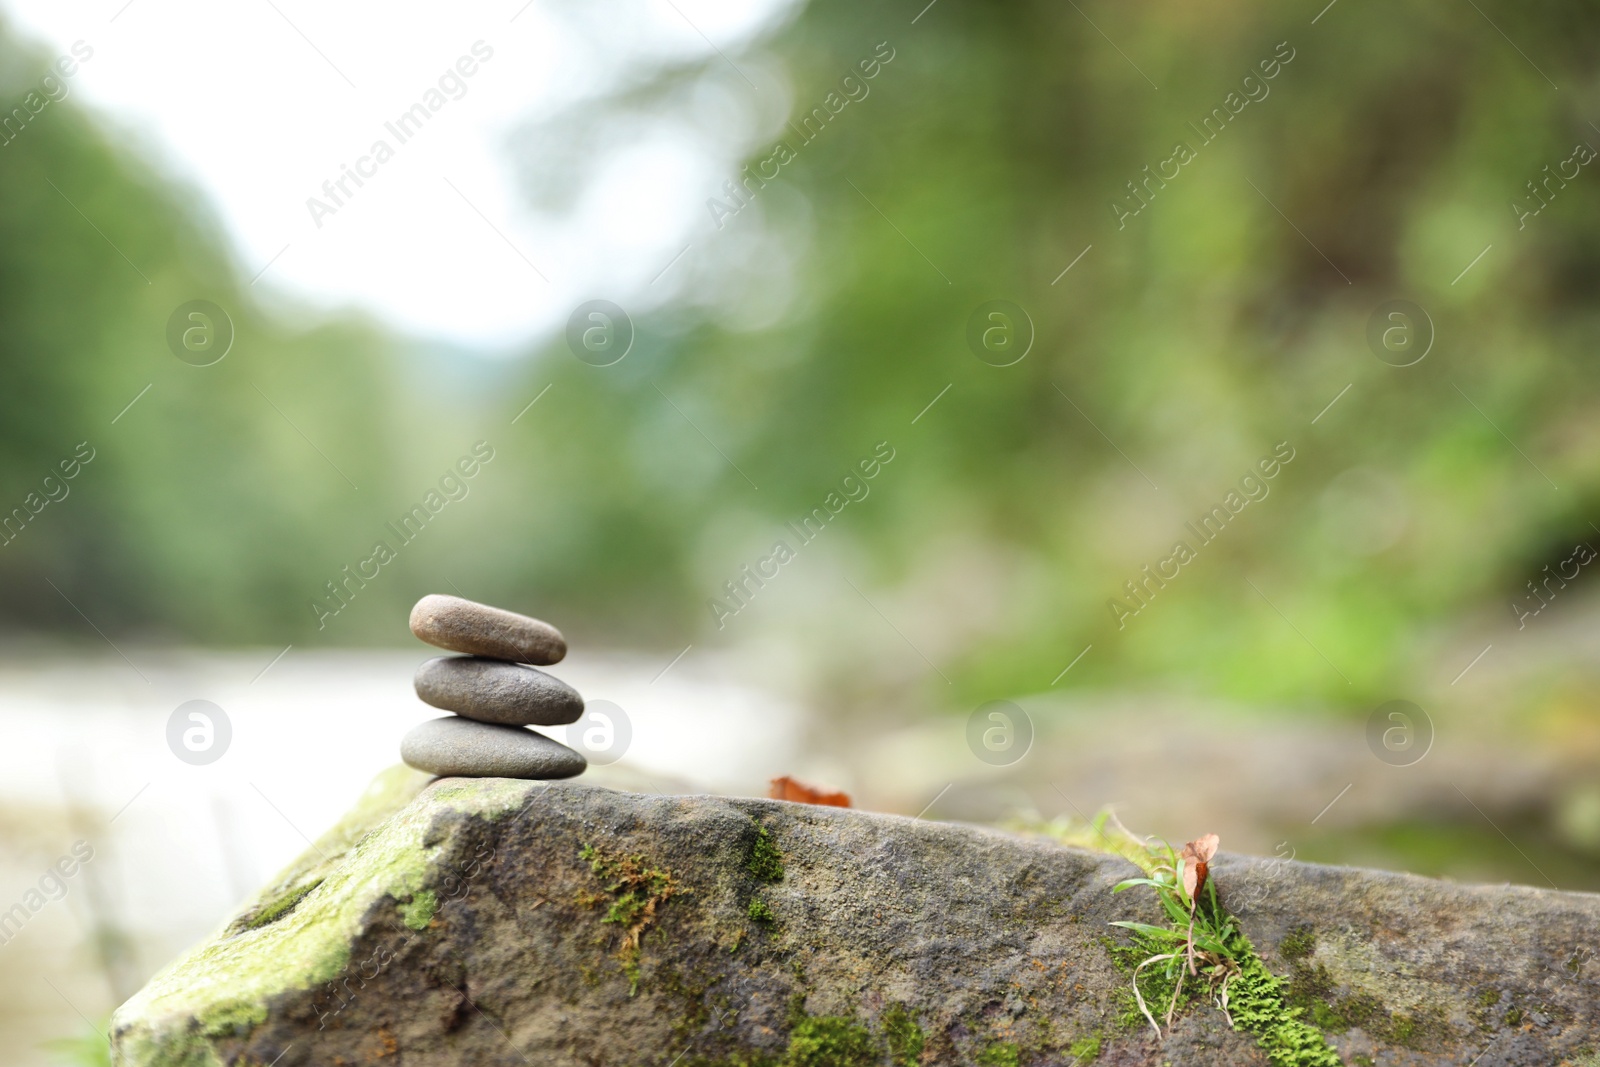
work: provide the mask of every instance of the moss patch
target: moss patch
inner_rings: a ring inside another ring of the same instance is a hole
[[[264,901],[242,924],[242,929],[258,929],[275,921],[293,910],[299,903],[322,883],[323,879],[319,877],[294,887]]]
[[[1408,1010],[1392,1010],[1372,993],[1356,992],[1338,995],[1336,983],[1324,964],[1307,962],[1304,958],[1291,962],[1291,975],[1283,990],[1284,1001],[1310,1022],[1327,1033],[1342,1033],[1353,1028],[1359,1028],[1378,1040],[1412,1049],[1425,1049],[1449,1036],[1449,1022],[1443,1010],[1438,1008],[1414,1007]],[[1479,1006],[1473,1014],[1481,1026],[1487,1026],[1488,1007],[1499,1000],[1498,991],[1488,991],[1494,998],[1488,1001],[1480,993]]]
[[[902,1004],[891,1004],[880,1018],[881,1036],[857,1020],[846,1016],[811,1017],[804,1013],[804,993],[796,992],[789,1005],[790,1032],[785,1050],[777,1056],[744,1050],[722,1054],[717,1058],[687,1057],[680,1067],[883,1067],[886,1051],[890,1067],[920,1067],[925,1035],[914,1017]]]
[[[244,1001],[235,1001],[216,1005],[197,1019],[201,1033],[207,1037],[217,1037],[243,1035],[267,1019],[267,1011],[264,1005],[254,1004]]]
[[[869,1030],[853,1020],[842,1017],[815,1017],[803,1019],[791,1031],[789,1045],[782,1062],[783,1067],[867,1067],[881,1063],[881,1053]]]
[[[292,989],[313,989],[340,976],[348,965],[351,943],[361,934],[374,907],[386,899],[407,900],[423,889],[435,858],[448,839],[436,840],[432,835],[444,794],[436,790],[426,805],[409,803],[430,779],[403,766],[380,774],[351,812],[285,871],[245,911],[257,918],[271,911],[274,919],[247,926],[235,924],[172,963],[118,1010],[113,1019],[122,1059],[131,1063],[161,1063],[195,1067],[220,1062],[211,1041],[244,1036],[264,1019],[268,1001]],[[492,816],[519,810],[527,793],[525,788],[453,792],[442,807]]]
[[[1102,1040],[1099,1034],[1092,1034],[1078,1039],[1070,1044],[1067,1049],[1068,1054],[1076,1060],[1074,1067],[1087,1067],[1098,1059],[1102,1049]]]
[[[630,995],[637,994],[641,981],[640,962],[642,938],[656,920],[660,907],[669,899],[683,892],[675,875],[669,870],[653,867],[643,856],[614,853],[585,844],[580,852],[580,858],[589,862],[591,870],[613,899],[602,922],[623,927],[625,931],[618,958],[630,983]]]
[[[400,905],[398,909],[403,922],[408,928],[419,931],[426,928],[437,911],[438,903],[436,894],[430,890],[421,890],[413,895],[409,901]]]
[[[1020,1059],[1019,1047],[1015,1043],[1005,1042],[991,1045],[980,1052],[976,1060],[980,1067],[1019,1067]]]
[[[1294,961],[1306,959],[1314,954],[1316,947],[1316,934],[1310,927],[1299,927],[1283,938],[1279,945],[1279,951],[1286,960]]]
[[[1275,1067],[1342,1067],[1341,1061],[1317,1028],[1303,1021],[1304,1009],[1286,1004],[1283,981],[1269,971],[1254,951],[1247,938],[1240,932],[1231,946],[1240,972],[1228,987],[1228,1009],[1235,1028],[1253,1034]]]
[[[887,1008],[881,1018],[891,1063],[896,1067],[918,1067],[925,1042],[925,1036],[914,1014],[908,1011],[904,1005],[896,1003]]]
[[[1119,988],[1117,1025],[1121,1030],[1132,1031],[1148,1026],[1132,987],[1133,981],[1137,981],[1139,992],[1159,1018],[1172,1000],[1175,982],[1161,967],[1150,967],[1134,976],[1138,964],[1150,956],[1167,951],[1169,946],[1143,934],[1137,933],[1122,945],[1108,939],[1104,942],[1119,970],[1130,976],[1130,984]],[[1203,1002],[1198,982],[1186,981],[1178,996],[1174,1018],[1184,1015],[1194,1004]]]
[[[769,924],[775,921],[774,916],[766,902],[761,897],[752,897],[747,908],[748,917],[753,921]]]
[[[751,844],[746,861],[746,867],[753,877],[763,882],[774,883],[782,880],[785,873],[782,855],[774,843],[767,828],[758,824],[756,834]]]

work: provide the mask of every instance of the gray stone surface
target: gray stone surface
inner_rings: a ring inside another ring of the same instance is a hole
[[[1125,936],[1109,920],[1161,921],[1148,892],[1110,893],[1134,868],[1117,858],[981,828],[765,800],[624,794],[577,784],[443,779],[404,805],[407,779],[330,833],[211,939],[159,975],[112,1018],[116,1059],[127,1067],[179,1064],[353,1064],[660,1067],[840,1067],[985,1064],[1073,1066],[1075,1043],[1099,1038],[1098,1067],[1250,1067],[1268,1062],[1249,1037],[1229,1030],[1217,1010],[1196,1007],[1159,1041],[1142,1022],[1126,1024],[1128,978],[1107,950]],[[1600,896],[1512,887],[1469,887],[1386,873],[1222,855],[1212,876],[1265,960],[1323,1017],[1346,1064],[1586,1067],[1600,1042],[1600,962],[1592,958]],[[802,1039],[830,1026],[861,1026],[871,1053],[847,1059],[805,1053]],[[919,1059],[889,1058],[912,1019],[924,1043]],[[782,876],[761,861],[763,839],[781,855]]]
[[[567,648],[564,638],[556,628],[540,620],[454,596],[433,594],[419,600],[410,614],[410,628],[416,637],[436,647],[456,652],[536,665],[551,665],[564,658]]]
[[[511,725],[563,725],[576,722],[581,716],[585,705],[579,693],[564,682],[532,667],[498,660],[467,656],[436,657],[423,663],[415,673],[414,686],[418,697],[432,706],[483,722]]]
[[[409,766],[436,775],[480,778],[561,779],[581,774],[588,764],[580,753],[552,739],[522,727],[492,724],[451,716],[425,722],[409,731],[401,741],[401,757]]]

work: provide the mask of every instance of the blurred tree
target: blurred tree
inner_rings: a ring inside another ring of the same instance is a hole
[[[599,151],[650,121],[719,122],[718,99],[776,119],[749,158],[759,168],[783,140],[793,154],[732,213],[711,211],[671,304],[641,316],[629,358],[604,370],[577,362],[554,337],[495,380],[491,398],[461,405],[419,387],[403,346],[360,321],[292,332],[255,310],[197,198],[107,140],[69,101],[0,150],[0,358],[14,387],[0,395],[0,501],[19,501],[84,439],[96,461],[0,555],[0,611],[11,624],[84,629],[53,583],[103,629],[157,628],[193,640],[394,640],[404,602],[434,588],[533,605],[609,642],[721,640],[708,600],[885,440],[897,459],[829,532],[828,567],[855,560],[854,581],[894,592],[897,619],[953,680],[906,699],[962,702],[1045,688],[1078,650],[1095,643],[1069,684],[1159,685],[1249,698],[1358,705],[1392,695],[1429,632],[1475,610],[1514,625],[1508,602],[1591,528],[1600,473],[1594,372],[1600,207],[1592,166],[1542,185],[1578,144],[1600,147],[1600,88],[1587,68],[1600,21],[1585,7],[1305,4],[861,5],[815,0],[743,55],[670,65],[522,131],[530,201],[560,205],[577,171],[540,172],[539,158],[576,167],[575,130]],[[480,436],[498,448],[477,496],[319,633],[310,600]],[[863,682],[837,699],[874,700],[889,684],[832,618],[831,598],[742,632],[779,634]],[[239,330],[232,355],[211,369],[185,366],[164,349],[167,315],[196,296],[228,307]],[[979,360],[966,341],[975,308],[997,298],[1026,308],[1035,338],[1025,359],[1003,368]],[[1369,319],[1393,298],[1421,305],[1436,336],[1421,363],[1396,368],[1368,348]],[[1188,531],[1276,449],[1294,456],[1209,544]],[[1182,540],[1196,553],[1172,578],[1144,584]],[[512,426],[509,417],[548,385],[552,399]],[[816,107],[830,115],[818,134],[798,129]],[[729,63],[764,72],[752,88]]]
[[[672,307],[639,326],[662,343],[607,374],[558,364],[564,411],[520,428],[539,448],[583,440],[563,455],[560,498],[589,486],[576,518],[594,555],[576,567],[564,552],[526,562],[528,582],[563,584],[574,597],[602,571],[615,592],[649,589],[710,637],[706,600],[764,542],[751,533],[742,559],[707,516],[730,510],[761,515],[770,530],[810,509],[877,440],[892,440],[902,458],[842,531],[866,550],[870,577],[922,611],[912,633],[942,647],[962,700],[1041,689],[1089,642],[1097,651],[1072,676],[1075,684],[1157,684],[1244,697],[1356,705],[1393,695],[1431,631],[1474,609],[1514,624],[1508,601],[1595,529],[1594,253],[1600,208],[1590,170],[1552,183],[1539,217],[1522,219],[1546,173],[1582,145],[1600,146],[1596,83],[1583,58],[1600,22],[1580,8],[1274,5],[860,5],[814,0],[744,64],[775,54],[789,78],[788,118],[749,157],[755,169],[785,140],[795,156],[701,243],[712,261]],[[530,158],[560,129],[629,129],[663,113],[703,122],[705,89],[748,94],[752,111],[783,86],[743,84],[714,56],[698,69],[675,67],[525,133]],[[967,348],[967,320],[981,302],[999,297],[1026,308],[1037,338],[1020,364],[990,367]],[[1379,360],[1365,338],[1378,305],[1399,297],[1422,305],[1437,336],[1424,361],[1403,369]],[[1211,544],[1188,531],[1280,445],[1295,457]],[[660,401],[659,386],[737,463],[704,468],[692,448],[650,449],[689,427]],[[825,645],[828,609],[777,626],[798,641]],[[1197,556],[1165,584],[1144,579],[1182,540]],[[813,139],[794,125],[822,105],[838,112]],[[840,648],[840,675],[861,675],[871,651]],[[750,311],[777,291],[782,307],[752,328]],[[868,82],[856,65],[875,54],[893,55]]]
[[[158,173],[88,120],[70,96],[12,130],[0,158],[0,358],[9,387],[0,393],[0,513],[12,519],[0,556],[0,613],[12,627],[54,628],[95,638],[90,628],[208,641],[283,640],[310,632],[309,597],[366,543],[394,474],[384,458],[397,435],[380,358],[385,340],[370,327],[341,322],[294,334],[258,311],[196,193]],[[207,298],[227,310],[235,332],[231,352],[214,366],[195,367],[174,357],[165,340],[168,320],[180,303]],[[1,36],[4,100],[21,103],[54,59]],[[69,481],[60,464],[86,458]]]

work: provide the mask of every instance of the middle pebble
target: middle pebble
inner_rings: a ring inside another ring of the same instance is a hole
[[[579,693],[561,680],[529,666],[470,656],[453,656],[430,659],[418,668],[414,681],[416,695],[428,704],[478,721],[508,725],[567,725],[579,720],[585,705]]]

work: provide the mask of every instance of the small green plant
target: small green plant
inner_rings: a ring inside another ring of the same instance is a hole
[[[1209,864],[1218,846],[1217,835],[1211,834],[1186,844],[1180,853],[1163,841],[1148,845],[1152,857],[1147,877],[1127,879],[1115,886],[1113,892],[1121,892],[1139,885],[1153,887],[1172,924],[1168,928],[1124,920],[1112,924],[1132,931],[1164,949],[1146,957],[1134,970],[1133,989],[1139,1008],[1159,1037],[1162,1031],[1144,997],[1139,983],[1142,970],[1159,964],[1171,989],[1164,1016],[1169,1027],[1173,1024],[1187,978],[1206,978],[1214,1001],[1227,1013],[1228,986],[1240,971],[1228,945],[1238,931],[1236,922],[1216,903],[1215,886],[1207,877]],[[1201,905],[1200,895],[1203,889],[1210,890],[1206,906]]]
[[[1133,996],[1139,1012],[1160,1037],[1162,1031],[1141,989],[1141,976],[1149,967],[1165,1002],[1164,1020],[1170,1028],[1180,1009],[1200,990],[1222,1011],[1231,1028],[1253,1034],[1275,1067],[1341,1067],[1341,1061],[1318,1028],[1303,1021],[1304,1009],[1286,1004],[1284,982],[1267,969],[1234,918],[1221,907],[1208,869],[1219,844],[1217,836],[1209,833],[1177,850],[1164,841],[1137,838],[1117,824],[1114,837],[1105,832],[1110,813],[1102,813],[1091,827],[1102,840],[1117,843],[1111,850],[1128,857],[1145,871],[1145,876],[1126,880],[1114,887],[1114,893],[1145,885],[1154,889],[1171,925],[1165,927],[1125,920],[1111,924],[1133,931],[1136,948],[1147,953],[1133,968]],[[1315,949],[1314,934],[1302,930],[1291,948],[1304,956]]]
[[[1073,1067],[1087,1067],[1098,1059],[1101,1051],[1101,1037],[1097,1033],[1077,1039],[1067,1049],[1068,1054],[1074,1058]]]
[[[752,897],[749,903],[747,911],[749,917],[752,921],[771,924],[774,920],[774,916],[766,902],[759,897]]]

